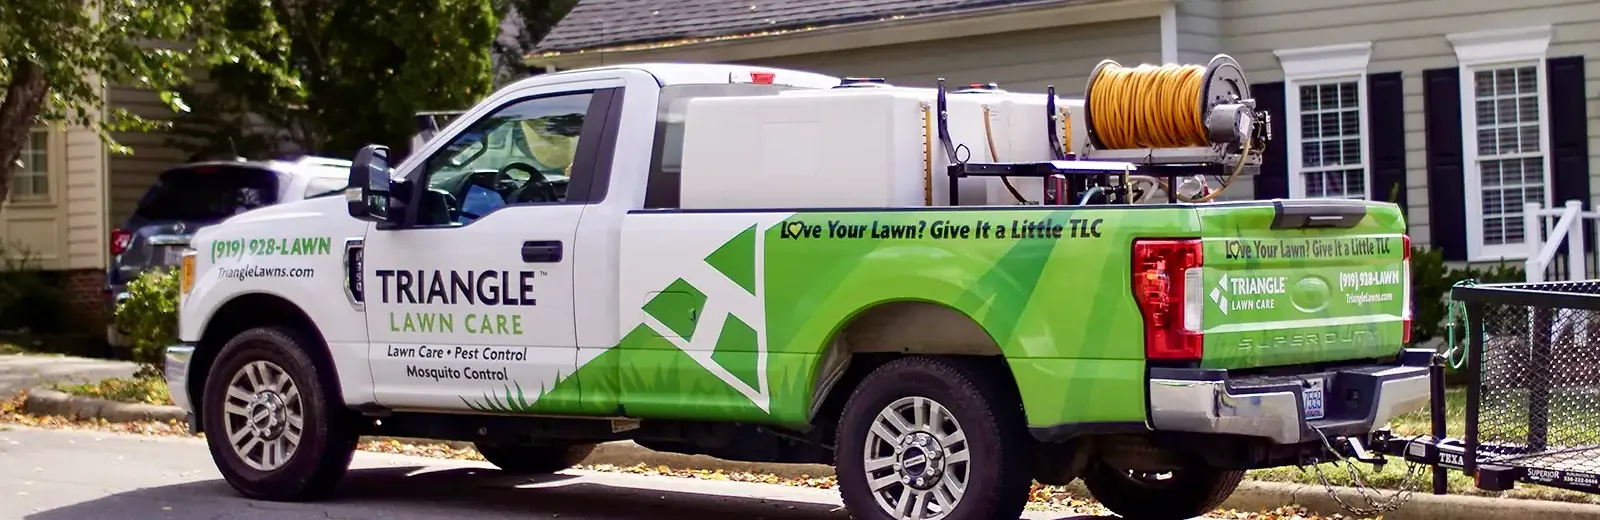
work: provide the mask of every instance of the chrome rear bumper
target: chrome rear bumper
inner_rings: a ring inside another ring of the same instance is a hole
[[[1328,437],[1365,435],[1381,428],[1393,418],[1425,408],[1429,398],[1428,360],[1434,351],[1423,349],[1408,349],[1401,356],[1399,364],[1358,366],[1291,376],[1263,377],[1230,377],[1227,370],[1207,369],[1151,369],[1148,390],[1151,424],[1156,430],[1266,437],[1279,444],[1296,444]],[[1312,379],[1322,379],[1326,413],[1322,419],[1306,419],[1304,412],[1304,390]]]

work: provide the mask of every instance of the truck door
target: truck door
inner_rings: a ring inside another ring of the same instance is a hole
[[[405,174],[413,188],[393,220],[373,225],[366,240],[363,275],[375,395],[380,405],[400,409],[470,409],[520,413],[557,413],[574,410],[579,402],[575,379],[568,379],[576,368],[577,354],[573,291],[574,248],[580,218],[588,204],[598,157],[612,152],[602,144],[609,111],[620,109],[621,81],[592,81],[533,87],[501,95],[503,100],[463,116],[468,124],[447,129],[441,138],[417,151],[420,161],[408,161]]]

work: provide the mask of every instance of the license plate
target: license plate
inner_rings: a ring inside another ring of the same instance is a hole
[[[1305,420],[1314,420],[1321,419],[1325,416],[1324,382],[1321,378],[1309,380],[1310,386],[1302,388],[1303,404],[1303,409]]]

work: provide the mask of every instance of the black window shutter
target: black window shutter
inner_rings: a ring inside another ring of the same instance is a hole
[[[1288,157],[1285,148],[1294,144],[1288,142],[1286,127],[1288,117],[1285,102],[1286,96],[1283,82],[1251,84],[1252,97],[1256,100],[1256,109],[1266,111],[1271,119],[1270,131],[1273,140],[1268,143],[1262,157],[1262,163],[1254,182],[1255,199],[1262,200],[1288,197]]]
[[[1583,56],[1552,58],[1547,61],[1547,74],[1546,101],[1549,108],[1548,120],[1551,174],[1554,199],[1546,204],[1547,207],[1563,207],[1568,200],[1581,200],[1586,211],[1593,207],[1590,198],[1589,163],[1584,62]],[[1595,244],[1595,230],[1593,226],[1585,226],[1585,244]],[[1557,254],[1566,255],[1568,243],[1563,239]]]
[[[1406,158],[1402,74],[1397,72],[1368,75],[1367,95],[1369,160],[1371,187],[1371,200],[1397,203],[1404,215],[1407,209],[1406,175],[1407,171]]]
[[[1434,248],[1441,249],[1446,260],[1466,260],[1467,244],[1464,183],[1464,164],[1460,83],[1462,79],[1458,68],[1424,70],[1425,132],[1431,244]]]
[[[1554,200],[1547,206],[1562,206],[1569,200],[1582,200],[1586,209],[1592,208],[1590,187],[1585,81],[1585,59],[1581,56],[1548,59],[1547,66],[1549,123]]]

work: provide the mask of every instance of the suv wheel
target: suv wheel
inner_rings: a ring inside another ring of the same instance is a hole
[[[329,367],[323,367],[306,354],[313,344],[292,330],[274,327],[250,329],[234,337],[221,350],[206,379],[201,413],[209,448],[225,480],[240,493],[251,498],[280,501],[306,500],[327,495],[347,470],[356,446],[357,437],[351,414],[337,398],[337,381]]]

